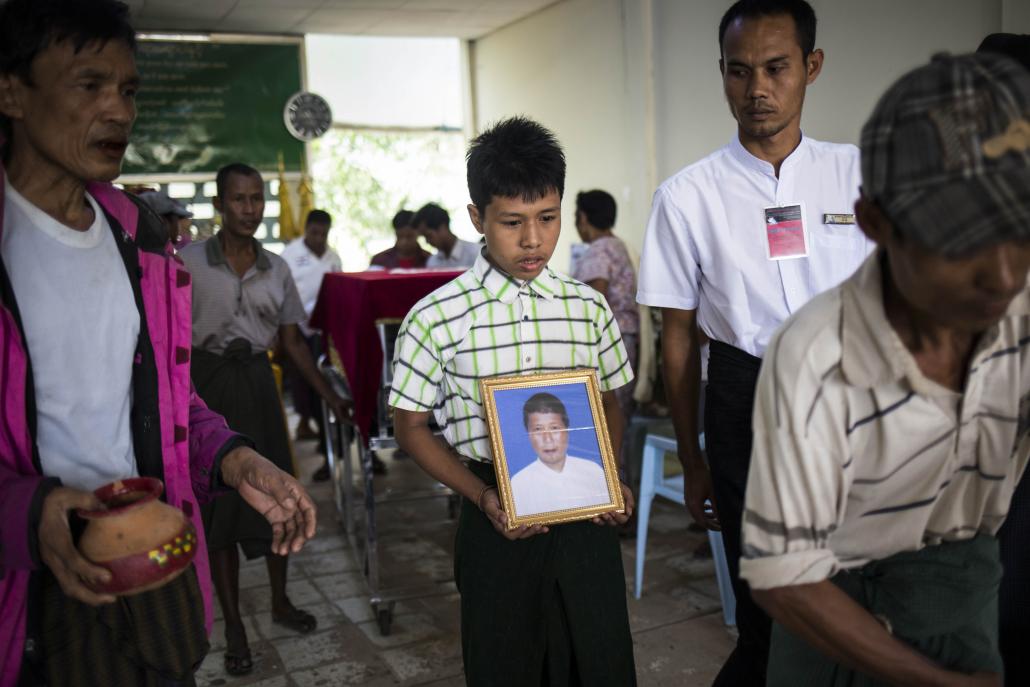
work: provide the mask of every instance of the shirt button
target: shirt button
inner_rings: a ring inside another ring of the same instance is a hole
[[[528,315],[525,315],[523,318],[524,321],[528,321],[529,319]]]
[[[531,357],[529,356],[528,355],[525,359],[526,363],[531,362]]]

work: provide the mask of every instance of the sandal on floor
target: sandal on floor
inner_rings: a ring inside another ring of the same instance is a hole
[[[242,651],[237,652],[233,652],[227,649],[224,655],[224,665],[226,673],[232,676],[241,676],[249,674],[253,669],[253,663],[249,647],[245,647]]]
[[[311,614],[303,610],[291,606],[291,609],[284,614],[277,614],[273,612],[272,617],[274,623],[281,625],[302,634],[307,634],[314,630],[317,626],[317,619]]]
[[[253,663],[249,646],[247,641],[245,629],[241,627],[238,631],[227,627],[225,632],[226,646],[224,654],[224,665],[226,673],[232,676],[241,676],[249,674],[253,669]],[[238,644],[233,640],[243,640]]]

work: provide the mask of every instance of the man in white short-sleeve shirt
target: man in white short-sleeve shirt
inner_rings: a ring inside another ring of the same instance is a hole
[[[280,256],[286,261],[295,282],[306,316],[309,318],[317,300],[323,278],[327,273],[342,271],[342,263],[338,254],[329,246],[327,241],[332,222],[331,216],[323,210],[315,209],[308,213],[305,224],[304,235],[290,242],[284,249]],[[303,335],[309,337],[316,333],[305,320],[298,324]]]
[[[862,229],[880,247],[846,283],[819,296],[784,324],[770,343],[758,386],[754,418],[754,449],[743,524],[744,556],[740,571],[776,622],[769,662],[769,685],[1000,685],[998,584],[1003,572],[996,537],[1030,453],[1030,193],[1030,139],[1018,133],[1030,130],[1030,75],[1012,61],[992,55],[943,56],[901,78],[883,97],[862,131],[863,191],[855,210]],[[1005,671],[1006,685],[1029,684],[1011,672]]]
[[[290,242],[280,256],[288,265],[304,309],[305,319],[297,324],[313,358],[317,361],[321,352],[321,333],[307,324],[317,300],[324,276],[328,273],[342,271],[342,264],[339,255],[329,247],[327,241],[332,222],[331,216],[325,210],[315,209],[309,212],[305,221],[304,235]],[[324,448],[324,433],[318,394],[305,380],[298,370],[287,361],[286,375],[298,420],[295,436],[296,440],[318,439]],[[323,481],[329,478],[328,464],[326,463],[314,474],[315,481]],[[315,419],[317,430],[312,430],[309,421]]]
[[[721,69],[725,94],[739,130],[728,145],[670,177],[656,192],[643,249],[637,299],[643,304],[662,308],[664,377],[685,475],[685,502],[695,521],[714,530],[721,526],[737,603],[738,643],[716,680],[715,685],[763,685],[770,624],[739,579],[740,523],[751,443],[751,412],[758,369],[767,343],[778,326],[816,294],[843,281],[872,249],[855,225],[852,210],[860,182],[858,153],[854,146],[819,142],[802,135],[800,121],[806,88],[820,73],[824,53],[814,48],[816,17],[805,0],[742,0],[728,9],[720,24]],[[698,327],[711,339],[705,421],[708,467],[699,447],[697,418],[700,376]]]
[[[429,257],[425,267],[443,269],[466,269],[474,264],[482,248],[480,244],[460,239],[451,232],[449,225],[449,213],[441,207],[433,203],[428,203],[417,211],[412,221],[412,225],[418,232],[437,252]]]

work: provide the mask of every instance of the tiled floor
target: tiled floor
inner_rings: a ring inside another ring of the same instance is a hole
[[[383,580],[389,588],[416,577],[434,590],[436,595],[397,602],[391,634],[382,637],[370,607],[360,558],[348,544],[336,519],[328,484],[309,485],[319,505],[319,529],[316,538],[298,555],[291,557],[289,591],[293,603],[315,614],[320,625],[312,634],[300,636],[271,622],[266,574],[262,560],[245,563],[241,570],[241,602],[255,664],[252,675],[232,679],[223,670],[223,625],[217,621],[212,635],[212,649],[197,675],[200,687],[219,685],[251,685],[255,687],[291,687],[357,685],[372,687],[418,686],[457,687],[463,684],[459,637],[458,596],[451,581],[451,544],[453,530],[444,499],[405,503],[383,507],[379,518]],[[644,592],[639,601],[632,598],[635,540],[623,540],[624,563],[627,573],[628,604],[640,686],[708,686],[733,644],[731,631],[723,625],[711,558],[693,556],[706,538],[687,529],[687,516],[680,507],[658,500],[652,511]],[[402,489],[430,484],[411,459],[397,460],[385,454],[390,473],[380,481],[383,489]],[[311,441],[295,445],[300,473],[307,476],[321,463]]]

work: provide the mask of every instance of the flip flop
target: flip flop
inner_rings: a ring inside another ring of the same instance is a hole
[[[232,676],[242,676],[251,673],[253,669],[253,663],[249,646],[240,652],[231,652],[227,649],[224,655],[224,666],[227,673]]]
[[[281,625],[302,634],[307,634],[314,630],[317,626],[317,620],[312,614],[292,606],[291,609],[284,614],[277,614],[273,612],[272,618],[274,623]]]
[[[224,655],[224,666],[227,673],[232,676],[242,676],[250,673],[254,667],[249,646],[247,642],[245,630],[241,628],[239,632],[227,627],[225,632],[226,638],[226,649]],[[241,643],[243,648],[238,648]],[[232,640],[243,640],[238,642]]]

